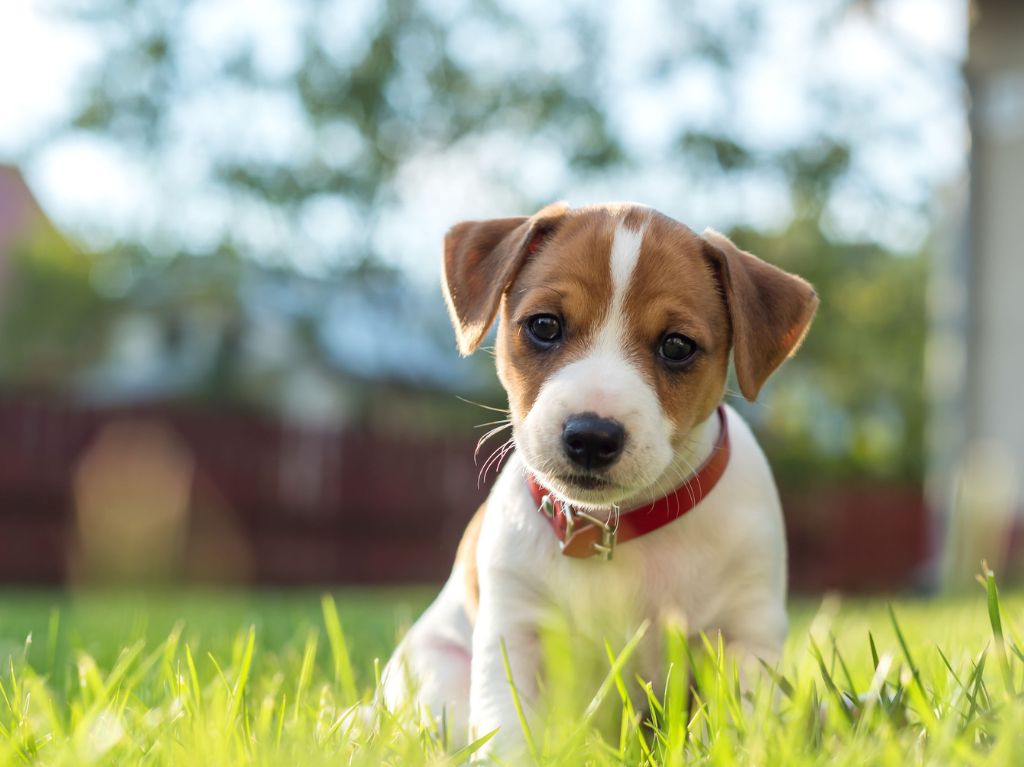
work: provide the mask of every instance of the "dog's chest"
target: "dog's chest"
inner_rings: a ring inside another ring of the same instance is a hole
[[[701,507],[651,533],[619,545],[609,562],[596,557],[579,559],[561,555],[555,534],[516,475],[520,470],[517,457],[512,459],[489,500],[496,517],[493,535],[484,535],[482,567],[494,567],[523,581],[527,591],[536,594],[565,617],[578,635],[600,639],[631,636],[645,619],[657,625],[666,620],[685,625],[690,633],[712,629],[723,599],[722,578],[723,547],[713,509]]]
[[[569,618],[576,629],[585,632],[631,634],[645,619],[657,624],[667,620],[684,623],[690,631],[705,631],[719,601],[712,575],[716,564],[709,559],[706,548],[692,543],[685,534],[688,520],[678,520],[656,532],[618,547],[611,562],[594,558],[581,560],[560,556],[552,563],[554,582],[565,586],[552,591],[552,599]]]

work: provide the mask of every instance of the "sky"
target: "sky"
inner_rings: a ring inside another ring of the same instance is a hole
[[[283,221],[266,209],[228,198],[210,185],[203,154],[243,151],[269,155],[309,150],[342,156],[351,146],[343,136],[313,136],[304,126],[294,98],[286,93],[240,94],[200,88],[175,117],[181,135],[168,157],[137,157],[111,141],[75,136],[46,140],[74,109],[85,71],[102,56],[104,41],[59,15],[45,0],[0,1],[0,162],[19,162],[50,217],[89,246],[104,247],[122,239],[167,240],[200,249],[232,230],[257,258],[285,254],[298,269],[316,273],[328,267],[362,224],[350,209],[329,198],[307,206],[296,221]],[[852,11],[828,40],[816,37],[814,0],[780,0],[774,4],[754,63],[741,74],[738,105],[728,116],[750,146],[770,148],[798,139],[816,120],[804,95],[808,82],[824,82],[866,99],[888,119],[912,127],[910,142],[866,142],[851,181],[837,191],[831,223],[837,235],[873,236],[898,249],[916,248],[927,235],[932,215],[927,197],[963,176],[968,142],[963,93],[957,70],[966,48],[965,0],[877,0],[881,26]],[[700,229],[707,225],[725,229],[735,222],[767,227],[784,220],[788,211],[777,178],[757,177],[694,188],[687,178],[667,178],[656,161],[670,149],[680,123],[716,119],[714,81],[697,67],[669,83],[641,83],[639,75],[668,43],[655,2],[608,2],[612,34],[608,40],[607,95],[617,130],[634,153],[651,161],[627,172],[596,179],[578,179],[543,139],[502,134],[474,137],[448,148],[426,147],[398,174],[393,205],[381,212],[373,243],[385,259],[425,279],[436,279],[436,248],[445,229],[458,219],[512,214],[516,200],[495,179],[514,178],[540,198],[554,194],[576,203],[626,198],[652,204]],[[286,77],[299,62],[299,17],[291,0],[207,0],[190,11],[188,20],[197,82],[204,77],[204,65],[252,43],[261,72]],[[336,51],[357,50],[361,29],[374,18],[374,0],[343,0],[335,4],[337,20],[321,31]],[[526,0],[509,5],[517,13],[546,19],[537,34],[557,36],[574,4]],[[468,31],[458,49],[476,67],[496,66],[515,51]],[[858,176],[879,185],[896,204],[880,211],[856,184]],[[424,0],[440,17],[458,15],[461,0]],[[859,131],[876,115],[853,115],[845,129]],[[714,14],[721,3],[696,1],[693,13]],[[923,74],[914,61],[940,62]]]

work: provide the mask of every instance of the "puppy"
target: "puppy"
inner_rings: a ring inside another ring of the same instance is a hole
[[[753,401],[769,376],[799,347],[819,302],[810,284],[754,257],[711,229],[699,235],[667,216],[635,204],[613,204],[574,209],[556,203],[531,216],[459,223],[446,234],[442,282],[461,354],[475,351],[500,313],[496,347],[497,373],[508,395],[514,450],[466,531],[451,575],[438,597],[407,634],[384,671],[384,704],[394,709],[410,701],[446,724],[455,742],[497,731],[483,751],[510,757],[522,752],[523,740],[500,649],[503,641],[517,690],[528,704],[536,697],[541,658],[537,631],[551,609],[568,619],[576,641],[602,646],[609,629],[627,637],[645,620],[669,613],[684,616],[689,632],[719,632],[738,657],[776,659],[786,634],[786,552],[780,504],[769,465],[744,420],[722,402],[731,352],[742,396]],[[664,679],[659,649],[654,641],[639,654],[640,672],[648,679]]]

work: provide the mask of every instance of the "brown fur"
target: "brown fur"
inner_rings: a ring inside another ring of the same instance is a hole
[[[809,328],[819,302],[813,287],[803,279],[783,271],[738,248],[727,237],[708,229],[704,234],[710,256],[720,268],[732,324],[734,366],[742,393],[749,400],[754,400],[768,377],[798,349]]]
[[[442,286],[456,334],[459,350],[464,356],[472,353],[480,344],[493,322],[502,296],[511,284],[526,257],[531,254],[536,246],[554,230],[560,218],[567,209],[564,204],[552,204],[531,217],[517,217],[484,221],[463,222],[452,227],[446,235],[444,249]]]
[[[463,578],[465,593],[465,607],[467,615],[471,622],[475,622],[479,600],[479,587],[477,557],[477,546],[486,510],[486,500],[478,509],[468,524],[458,547],[456,555],[456,561],[463,569]]]

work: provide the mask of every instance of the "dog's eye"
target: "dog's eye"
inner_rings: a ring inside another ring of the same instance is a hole
[[[531,316],[526,323],[526,328],[529,334],[534,341],[543,346],[548,346],[558,341],[562,334],[562,328],[559,319],[553,315],[547,314]]]
[[[698,349],[696,342],[686,336],[676,333],[665,335],[658,349],[658,354],[668,363],[672,365],[679,365],[690,361],[696,353]]]

